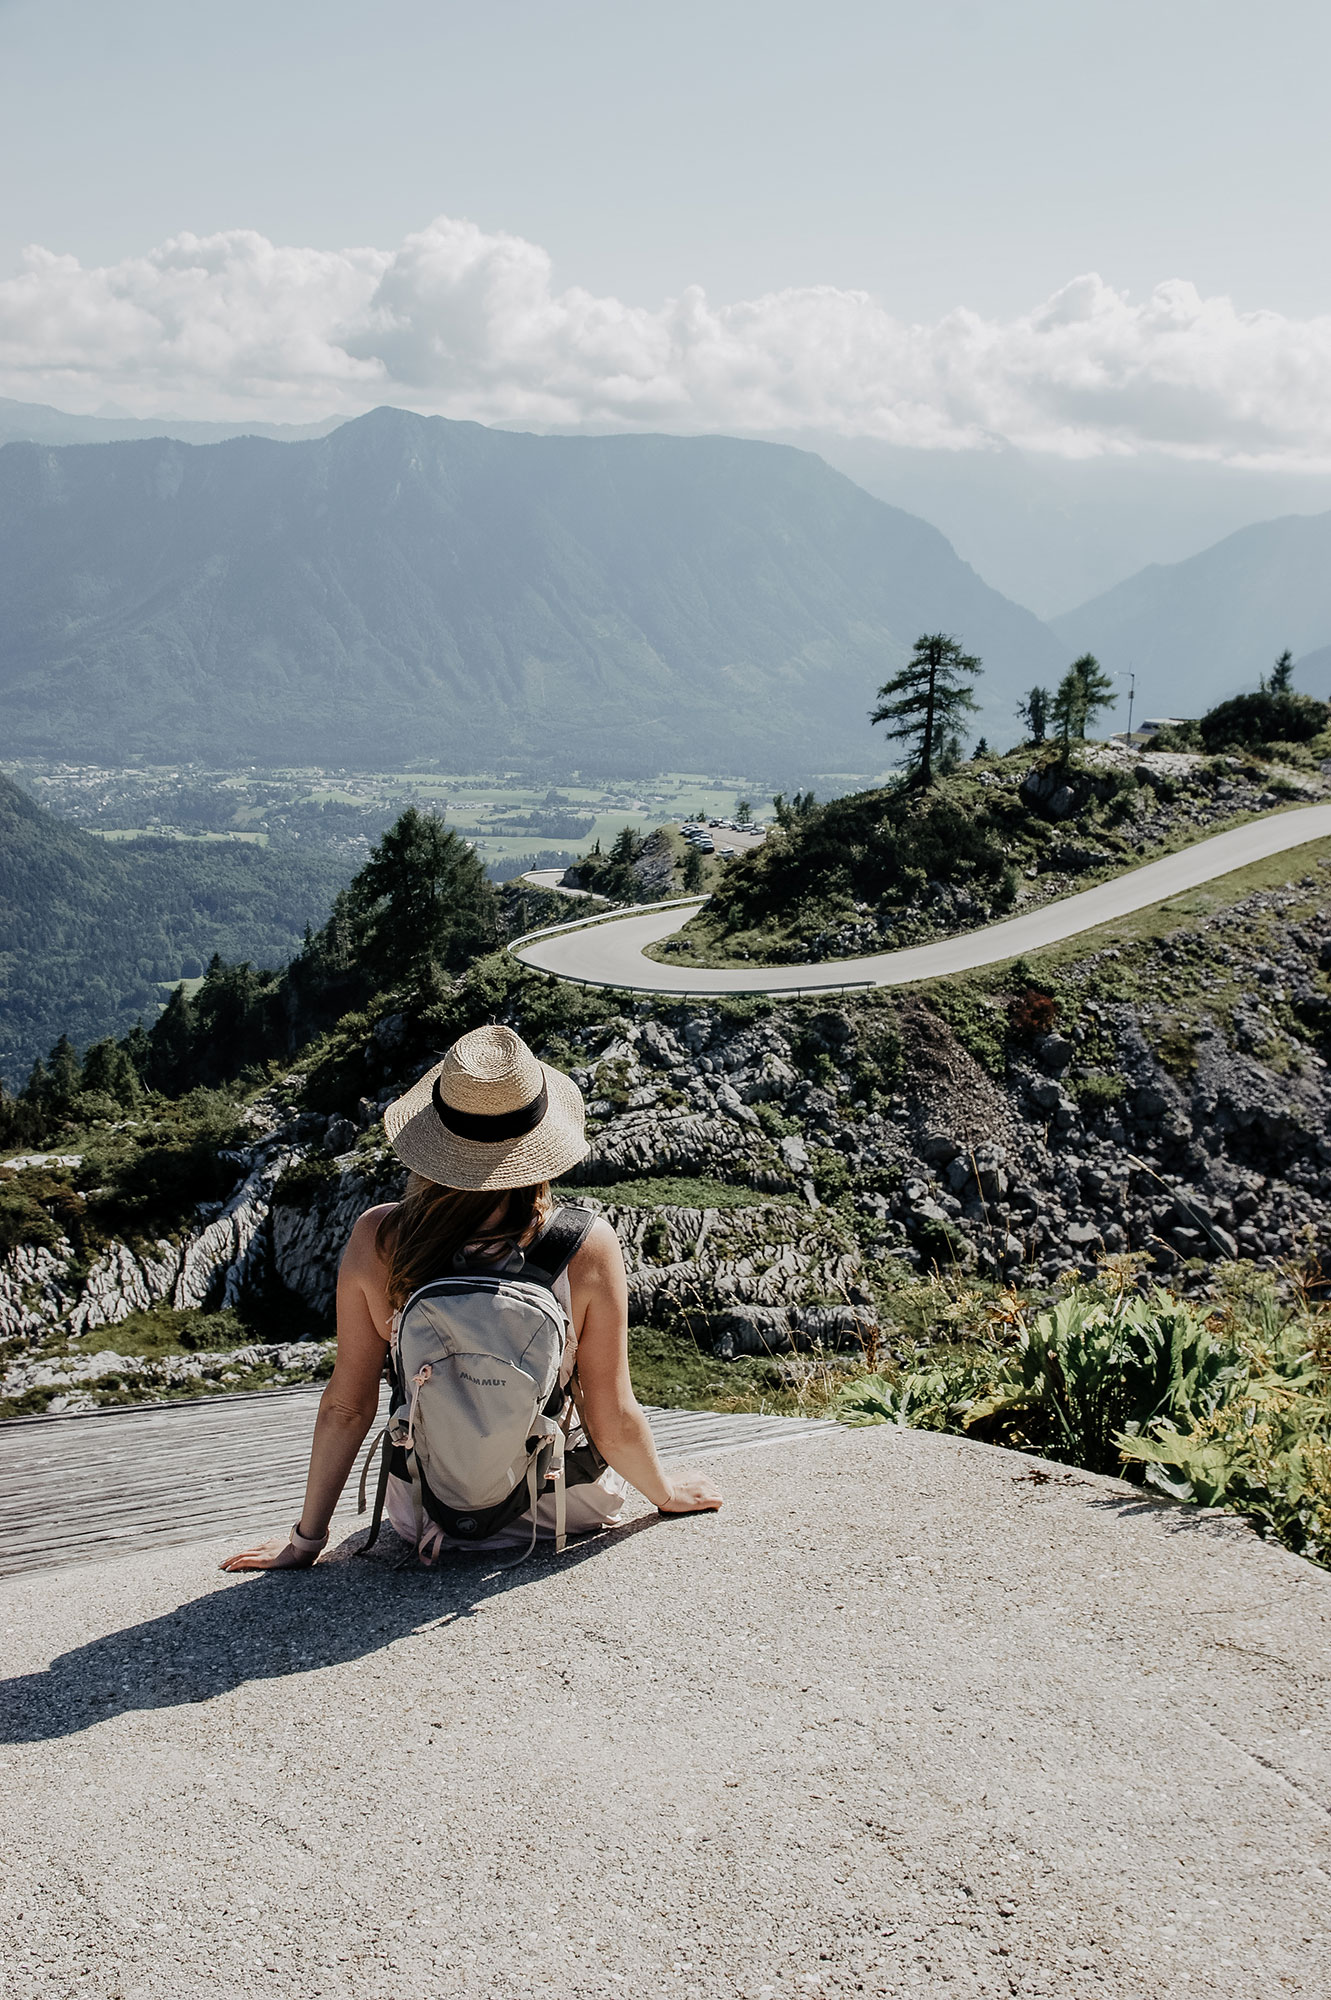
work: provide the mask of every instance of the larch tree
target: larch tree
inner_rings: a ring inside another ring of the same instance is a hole
[[[1051,704],[1050,715],[1064,744],[1085,738],[1089,727],[1099,714],[1111,709],[1116,698],[1113,682],[1093,654],[1088,653],[1075,660],[1061,681]]]
[[[905,667],[878,690],[879,704],[871,713],[871,723],[888,723],[887,738],[909,745],[913,780],[926,789],[933,783],[935,767],[960,754],[960,728],[965,716],[978,708],[973,698],[973,678],[983,672],[980,658],[963,653],[957,639],[943,633],[921,634]]]
[[[1037,685],[1028,690],[1018,703],[1016,709],[1017,718],[1026,731],[1026,741],[1038,745],[1045,741],[1048,733],[1051,699],[1047,688]]]

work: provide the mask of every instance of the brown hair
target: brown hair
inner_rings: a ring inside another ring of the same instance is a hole
[[[396,1311],[422,1285],[448,1274],[457,1252],[469,1244],[497,1248],[506,1241],[519,1240],[544,1223],[551,1207],[550,1182],[504,1191],[469,1191],[453,1189],[411,1174],[405,1197],[381,1220],[376,1232],[376,1248],[385,1262],[388,1300]]]

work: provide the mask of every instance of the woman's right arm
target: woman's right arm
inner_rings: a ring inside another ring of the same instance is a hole
[[[627,1283],[621,1248],[609,1224],[599,1219],[570,1265],[569,1276],[578,1325],[577,1374],[587,1431],[606,1461],[663,1513],[681,1513],[715,1510],[723,1503],[720,1489],[705,1474],[669,1473],[662,1469],[647,1421],[633,1391],[629,1371],[627,1341],[628,1307]]]
[[[232,1571],[310,1566],[315,1561],[339,1497],[377,1412],[388,1333],[389,1310],[376,1240],[377,1226],[389,1208],[382,1206],[363,1213],[355,1225],[340,1264],[337,1297],[337,1345],[334,1372],[321,1397],[315,1428],[304,1502],[296,1528],[314,1546],[301,1552],[289,1541],[271,1541],[228,1558],[221,1567]]]

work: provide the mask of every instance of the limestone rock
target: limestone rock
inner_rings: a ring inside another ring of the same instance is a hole
[[[222,1307],[236,1306],[263,1245],[262,1232],[268,1216],[272,1192],[284,1169],[299,1156],[292,1150],[279,1149],[263,1157],[228,1200],[220,1214],[186,1242],[172,1296],[174,1307],[201,1307],[219,1288]]]
[[[72,1336],[80,1336],[91,1330],[116,1325],[134,1311],[142,1311],[170,1297],[182,1271],[182,1251],[164,1239],[157,1244],[158,1256],[135,1255],[124,1242],[114,1242],[90,1268],[78,1303],[65,1321]]]

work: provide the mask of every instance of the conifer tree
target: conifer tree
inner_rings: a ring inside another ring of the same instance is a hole
[[[1037,685],[1028,690],[1017,705],[1016,711],[1018,719],[1026,730],[1027,741],[1038,746],[1046,740],[1050,713],[1050,697],[1048,689]]]
[[[82,1086],[82,1067],[76,1050],[67,1035],[62,1034],[50,1053],[48,1095],[52,1108],[60,1114],[68,1111],[79,1094]]]
[[[350,887],[349,904],[355,959],[381,988],[393,987],[433,962],[451,970],[465,963],[469,956],[494,944],[498,934],[496,895],[475,852],[436,816],[410,807],[385,833]]]
[[[888,739],[911,746],[912,778],[925,789],[932,784],[936,766],[956,757],[960,750],[959,727],[965,714],[976,710],[972,684],[962,679],[982,672],[980,658],[964,654],[955,639],[941,632],[918,637],[908,664],[879,689],[879,705],[871,714],[871,723],[889,722]]]
[[[108,1037],[89,1046],[85,1053],[82,1071],[82,1091],[89,1093],[98,1093],[127,1106],[133,1104],[138,1095],[138,1078],[133,1065],[124,1047]]]
[[[1271,692],[1279,694],[1287,694],[1292,692],[1292,677],[1294,662],[1292,653],[1289,649],[1285,649],[1275,663],[1270,677],[1269,686]]]
[[[1073,739],[1082,740],[1096,717],[1113,706],[1115,695],[1112,679],[1101,668],[1095,655],[1087,653],[1075,660],[1060,682],[1052,703],[1050,715],[1065,746]]]

